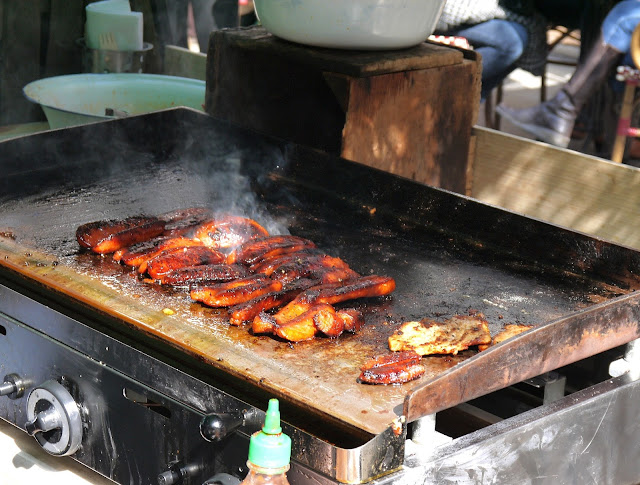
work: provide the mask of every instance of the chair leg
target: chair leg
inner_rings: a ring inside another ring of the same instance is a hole
[[[501,82],[489,95],[485,100],[485,120],[487,127],[492,129],[499,130],[500,126],[501,117],[495,110],[495,106],[501,103],[503,98],[503,86]],[[495,104],[494,102],[494,91],[496,94]]]
[[[546,81],[547,69],[547,65],[546,62],[542,68],[541,80],[540,93],[540,102],[542,103],[546,101],[547,94],[546,93]]]
[[[490,92],[488,96],[486,97],[485,102],[485,123],[488,128],[494,129],[494,119],[495,113],[493,99],[493,92]]]
[[[623,158],[627,137],[629,136],[629,130],[631,123],[631,118],[636,85],[630,82],[626,82],[625,87],[621,110],[618,122],[614,144],[612,151],[611,160],[618,163],[621,163]]]
[[[497,91],[496,98],[496,105],[498,105],[502,102],[503,98],[503,83],[500,83],[497,88],[496,91]],[[498,130],[500,129],[501,121],[501,117],[494,109],[494,121],[495,129]]]

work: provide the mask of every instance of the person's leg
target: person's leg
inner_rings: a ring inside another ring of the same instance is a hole
[[[615,6],[607,15],[603,23],[600,37],[587,55],[580,62],[571,78],[554,98],[536,107],[518,110],[499,105],[496,109],[498,113],[516,125],[546,142],[563,147],[568,146],[575,121],[580,110],[589,98],[605,81],[613,68],[630,48],[631,34],[640,21],[640,0],[624,0]]]
[[[197,39],[201,52],[207,52],[210,32],[217,29],[217,27],[214,21],[213,12],[213,6],[216,0],[191,0]]]
[[[236,27],[239,25],[238,10],[238,0],[216,0],[213,7],[213,14],[216,25],[218,29]]]
[[[615,5],[605,18],[602,25],[602,33],[603,41],[617,50],[617,51],[625,53],[629,51],[631,37],[635,28],[640,22],[640,1],[636,0],[625,0]]]
[[[475,51],[480,53],[482,57],[482,99],[489,95],[492,89],[498,86],[503,79],[514,69],[516,62],[522,55],[528,36],[526,28],[518,23],[499,19],[495,19],[458,30],[453,35],[465,37],[473,47]]]

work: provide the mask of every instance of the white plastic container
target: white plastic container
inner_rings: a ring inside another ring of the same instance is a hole
[[[344,49],[373,50],[399,49],[414,46],[424,41],[433,33],[446,0],[254,0],[256,13],[263,27],[275,36],[294,42],[313,46]]]
[[[202,111],[205,100],[205,81],[166,75],[144,74],[115,73],[111,74],[79,74],[51,77],[32,82],[23,88],[24,95],[31,101],[41,105],[52,129],[61,128],[111,119],[123,116],[136,115],[181,106],[188,107]],[[112,116],[105,114],[107,109],[115,110],[116,114]]]

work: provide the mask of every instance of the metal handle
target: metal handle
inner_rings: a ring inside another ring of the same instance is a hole
[[[237,429],[245,424],[245,413],[238,411],[239,412],[225,413],[219,413],[206,415],[202,420],[200,424],[200,432],[203,438],[208,441],[220,441]]]
[[[46,432],[62,428],[63,424],[61,415],[55,407],[51,407],[38,413],[33,420],[26,423],[25,428],[28,434],[32,436],[40,432]]]
[[[4,382],[0,383],[0,396],[7,396],[11,399],[16,399],[22,397],[24,393],[26,386],[26,382],[17,375],[12,373],[5,376],[3,380]]]

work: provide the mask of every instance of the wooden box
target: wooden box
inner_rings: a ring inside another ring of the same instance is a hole
[[[480,63],[478,54],[438,44],[424,43],[412,48],[394,51],[349,51],[308,47],[280,40],[258,27],[218,31],[211,35],[207,63],[206,111],[211,115],[251,129],[306,145],[431,185],[463,193],[468,193],[470,172],[469,157],[471,129],[476,121],[480,99]]]

